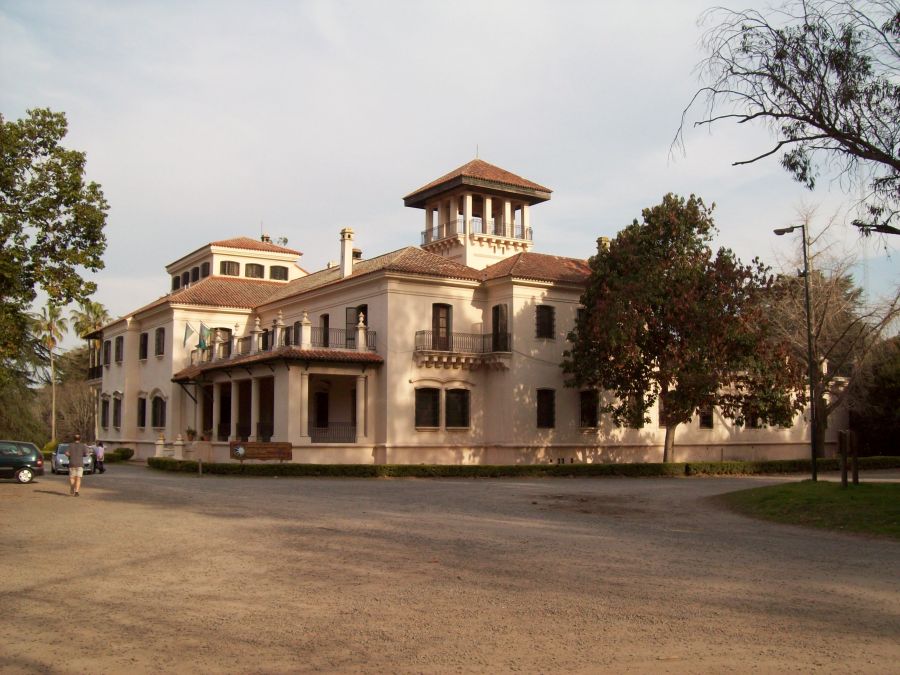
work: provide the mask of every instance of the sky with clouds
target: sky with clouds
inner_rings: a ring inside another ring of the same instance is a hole
[[[553,189],[552,200],[532,210],[536,252],[589,257],[599,236],[611,236],[668,192],[699,195],[717,205],[718,244],[775,265],[799,250],[799,240],[774,236],[770,230],[796,222],[799,207],[818,206],[817,227],[849,202],[838,183],[823,180],[815,192],[807,191],[780,168],[776,157],[742,168],[730,164],[769,149],[766,130],[725,125],[686,133],[686,155],[669,153],[682,111],[698,85],[694,67],[702,57],[698,19],[710,0],[558,1],[429,1],[155,2],[0,0],[0,112],[7,119],[21,118],[29,108],[46,107],[67,113],[70,129],[65,145],[87,152],[89,178],[100,182],[111,206],[107,230],[108,246],[96,296],[115,315],[123,314],[168,291],[166,264],[210,241],[242,235],[258,237],[262,229],[304,253],[299,264],[311,271],[338,257],[339,229],[351,225],[366,258],[419,242],[424,212],[402,207],[402,196],[476,156]],[[859,280],[875,293],[897,287],[900,237],[862,240],[847,226],[831,233],[860,257]],[[738,0],[735,10],[755,3]]]

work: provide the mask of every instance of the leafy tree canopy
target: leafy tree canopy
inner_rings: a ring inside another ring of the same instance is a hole
[[[45,292],[51,305],[63,306],[73,301],[85,301],[95,289],[95,285],[84,280],[80,273],[82,269],[95,271],[103,268],[102,256],[106,244],[103,232],[109,207],[98,184],[84,181],[85,154],[59,145],[67,132],[66,115],[45,109],[29,110],[26,119],[8,122],[0,114],[0,359],[4,363],[17,358],[29,342],[26,338],[29,325],[27,310],[35,298],[38,287]]]
[[[767,12],[713,8],[703,18],[712,25],[702,40],[707,56],[699,67],[703,84],[686,109],[675,142],[680,146],[686,117],[697,102],[706,102],[702,118],[695,125],[709,125],[724,120],[765,123],[775,138],[774,145],[757,156],[734,163],[740,166],[781,152],[781,165],[797,180],[813,189],[822,164],[845,176],[847,188],[866,187],[866,217],[857,225],[895,234],[900,206],[900,6],[895,0],[789,0],[782,7]]]
[[[586,309],[578,319],[563,366],[572,386],[595,388],[613,393],[617,397],[603,406],[618,425],[643,426],[649,407],[662,398],[661,418],[666,427],[665,461],[671,461],[675,426],[689,421],[701,406],[718,405],[724,414],[742,424],[747,417],[789,425],[801,399],[791,394],[802,380],[802,371],[789,360],[786,345],[773,339],[765,318],[765,302],[773,280],[759,261],[744,266],[729,249],[720,249],[714,256],[709,244],[715,230],[711,210],[697,197],[684,198],[668,194],[659,205],[643,210],[643,223],[636,220],[590,260],[591,274],[582,302]]]

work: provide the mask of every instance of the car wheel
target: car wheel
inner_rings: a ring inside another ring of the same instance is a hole
[[[17,471],[15,476],[17,481],[20,483],[27,483],[31,482],[34,476],[33,472],[30,468],[22,468]]]

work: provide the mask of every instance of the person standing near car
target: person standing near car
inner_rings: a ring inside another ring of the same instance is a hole
[[[69,444],[65,454],[69,459],[69,472],[70,494],[74,496],[79,496],[80,489],[84,470],[84,457],[90,454],[89,448],[81,442],[80,434],[75,433],[73,442]]]
[[[105,455],[105,449],[103,441],[98,441],[94,448],[95,460],[96,464],[95,468],[100,474],[105,473],[104,459]]]

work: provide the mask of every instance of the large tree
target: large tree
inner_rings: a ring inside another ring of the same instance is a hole
[[[0,114],[0,367],[21,356],[21,350],[27,348],[29,323],[27,309],[36,298],[38,289],[46,293],[49,305],[64,306],[73,301],[85,301],[96,288],[82,277],[83,270],[97,271],[103,267],[101,256],[105,249],[104,229],[108,206],[98,183],[85,181],[85,153],[65,148],[60,144],[67,132],[66,115],[45,109],[34,109],[23,120],[7,121]]]
[[[51,440],[56,440],[56,391],[57,381],[55,365],[55,351],[68,329],[68,320],[62,316],[61,310],[56,305],[49,305],[41,309],[41,314],[34,317],[35,330],[49,357],[49,368],[51,395]]]
[[[781,165],[797,180],[813,189],[822,166],[841,174],[844,184],[855,196],[857,187],[865,189],[865,216],[855,224],[885,232],[897,232],[900,207],[900,3],[895,0],[789,0],[779,8],[766,11],[713,8],[702,19],[711,26],[702,39],[707,56],[699,66],[702,84],[685,110],[675,143],[682,146],[684,126],[693,107],[705,104],[698,125],[710,125],[722,121],[766,124],[775,142],[759,155],[736,161],[734,165],[749,164],[780,152]]]
[[[873,351],[887,335],[891,335],[900,314],[900,288],[895,288],[886,298],[868,299],[854,281],[851,271],[856,261],[852,256],[840,255],[822,239],[824,232],[813,238],[810,265],[810,294],[813,373],[814,390],[810,402],[815,409],[814,419],[817,427],[815,452],[817,456],[824,456],[825,432],[829,416],[840,407],[853,403],[858,397]],[[775,286],[775,298],[770,311],[771,320],[781,339],[789,344],[795,361],[801,361],[808,373],[809,351],[806,328],[804,279],[789,272],[778,277]],[[811,224],[811,213],[802,215],[808,232]]]
[[[861,451],[867,454],[900,454],[900,378],[900,336],[896,336],[891,339],[880,342],[873,351],[872,357],[858,379],[857,395],[852,402],[851,417],[851,427],[858,432]]]
[[[803,377],[798,365],[789,359],[786,345],[773,338],[765,314],[765,304],[772,280],[762,263],[742,264],[729,249],[721,249],[714,255],[709,244],[715,230],[711,210],[697,197],[686,199],[670,194],[659,205],[643,210],[643,223],[636,220],[590,260],[591,274],[582,302],[585,308],[578,319],[563,366],[572,386],[594,388],[615,395],[602,406],[618,425],[643,426],[649,409],[659,399],[662,403],[660,415],[666,429],[663,460],[672,462],[676,426],[689,421],[702,407],[714,405],[740,425],[749,419],[788,425],[803,400],[794,394]]]

